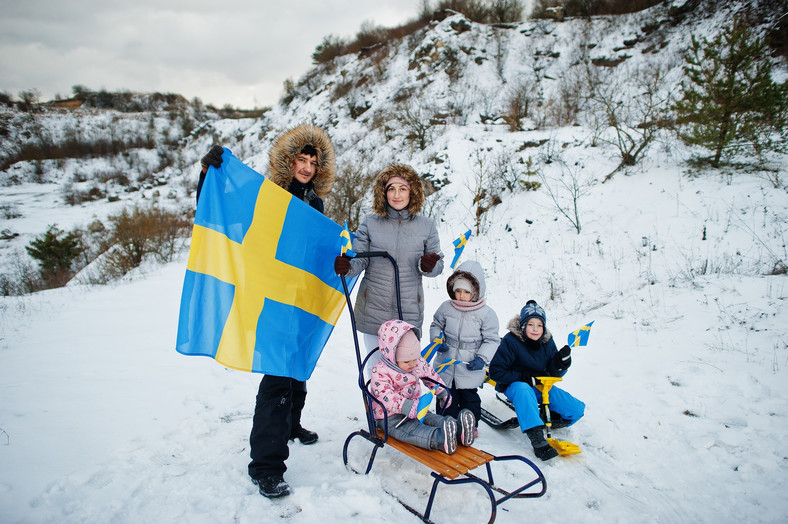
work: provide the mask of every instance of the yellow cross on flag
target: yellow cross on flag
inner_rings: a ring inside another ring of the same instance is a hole
[[[176,350],[183,354],[209,356],[230,368],[308,380],[345,304],[340,278],[333,271],[333,259],[337,254],[337,239],[342,230],[340,226],[241,162],[225,149],[221,168],[209,167],[197,209],[182,297]]]

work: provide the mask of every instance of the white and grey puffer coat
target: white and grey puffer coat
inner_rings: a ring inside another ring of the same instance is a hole
[[[463,306],[480,302],[485,297],[486,285],[481,265],[475,261],[466,261],[461,264],[447,280],[447,290],[451,300],[442,303],[436,311],[430,326],[430,340],[437,338],[442,330],[444,334],[443,348],[448,350],[438,353],[434,358],[433,365],[437,365],[449,358],[467,363],[479,356],[487,365],[492,361],[500,342],[498,317],[492,308],[485,304],[475,309]],[[460,389],[472,389],[481,386],[486,374],[485,369],[469,371],[466,364],[462,363],[446,367],[439,375],[448,386]],[[472,293],[472,302],[454,303],[455,295],[453,289],[454,282],[459,278],[463,278],[469,281],[474,289]]]
[[[352,247],[355,252],[386,251],[396,260],[399,271],[400,294],[403,319],[415,327],[415,331],[420,337],[424,314],[424,298],[422,276],[435,277],[441,274],[444,260],[439,260],[431,272],[423,273],[420,268],[420,257],[426,254],[440,253],[440,240],[435,221],[431,218],[418,215],[425,198],[421,178],[408,166],[395,164],[387,167],[377,175],[373,189],[373,214],[366,216],[356,232]],[[360,284],[354,309],[357,329],[363,333],[376,334],[383,323],[398,317],[393,266],[387,258],[353,258],[348,276],[364,275]],[[386,204],[386,183],[395,175],[408,181],[411,187],[410,204],[404,209],[398,212]]]

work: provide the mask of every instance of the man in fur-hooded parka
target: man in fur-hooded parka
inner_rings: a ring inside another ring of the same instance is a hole
[[[282,476],[286,469],[285,461],[289,456],[288,440],[298,439],[304,444],[314,443],[318,438],[317,434],[301,427],[301,415],[307,394],[306,383],[290,377],[264,375],[259,386],[250,438],[250,449],[251,461],[248,466],[249,476],[258,484],[261,494],[270,497],[289,495],[289,489]],[[330,191],[335,177],[335,159],[333,145],[325,132],[314,126],[302,125],[285,132],[273,145],[269,154],[268,178],[318,211],[323,212],[323,197]],[[303,178],[314,170],[314,174],[305,182],[298,181],[299,169],[305,170],[299,175]],[[303,241],[296,236],[292,242]]]
[[[322,198],[330,192],[335,178],[335,155],[332,143],[327,134],[319,128],[309,125],[301,125],[286,132],[274,143],[269,154],[269,163],[267,175],[269,179],[288,191],[322,213],[324,209]],[[294,177],[293,168],[296,157],[305,150],[314,151],[316,159],[315,173],[311,180],[305,184],[300,182]]]
[[[440,275],[443,269],[443,259],[438,260],[432,271],[423,272],[419,260],[425,254],[440,253],[440,241],[435,221],[431,218],[419,215],[425,198],[422,180],[412,168],[406,165],[393,164],[381,171],[375,179],[373,189],[373,214],[367,215],[356,232],[353,247],[354,252],[386,251],[396,260],[399,270],[400,290],[403,319],[415,327],[415,331],[420,338],[424,312],[423,276],[434,277]],[[359,287],[354,311],[358,330],[363,333],[375,335],[384,322],[398,318],[395,289],[394,270],[390,260],[378,257],[369,259],[352,259],[348,276],[359,275],[363,270],[364,276]],[[396,177],[406,180],[410,186],[410,201],[406,208],[398,211],[389,206],[386,193],[389,180]]]
[[[266,174],[269,179],[320,212],[324,212],[323,198],[330,192],[335,178],[335,155],[333,145],[329,137],[322,129],[309,125],[301,125],[287,131],[276,140],[269,153],[269,166]],[[315,175],[306,183],[299,182],[293,174],[297,156],[305,152],[315,156]],[[217,145],[202,159],[202,167],[197,186],[196,197],[198,202],[209,164],[218,168],[221,164],[223,148]]]

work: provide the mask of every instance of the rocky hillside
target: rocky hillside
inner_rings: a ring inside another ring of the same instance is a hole
[[[339,179],[326,207],[333,219],[356,224],[368,202],[368,178],[389,162],[411,163],[432,189],[425,211],[443,221],[466,225],[480,235],[495,222],[495,208],[517,193],[534,190],[553,197],[561,220],[572,215],[578,189],[644,170],[647,164],[669,159],[686,172],[699,174],[685,163],[698,152],[682,146],[671,130],[653,123],[669,120],[668,107],[676,96],[691,35],[711,38],[736,17],[752,14],[759,2],[693,2],[678,5],[660,5],[634,14],[578,19],[534,19],[515,24],[479,24],[454,11],[437,13],[432,23],[408,35],[321,63],[305,73],[276,107],[261,115],[245,118],[224,118],[221,112],[172,96],[117,96],[112,104],[97,95],[77,109],[43,104],[23,111],[9,106],[0,107],[0,212],[1,250],[6,268],[27,257],[22,248],[54,222],[63,230],[85,226],[85,213],[100,221],[127,205],[156,202],[187,215],[192,211],[199,158],[215,143],[223,144],[256,170],[265,172],[269,145],[283,130],[303,122],[325,127],[336,144]],[[779,155],[752,162],[741,158],[738,165],[782,188],[784,184]],[[570,179],[576,196],[556,193]],[[577,215],[569,221],[578,233],[583,225]],[[785,67],[778,62],[776,74],[785,77]]]

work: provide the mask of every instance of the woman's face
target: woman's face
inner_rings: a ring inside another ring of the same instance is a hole
[[[525,333],[528,339],[534,341],[538,341],[542,336],[544,332],[544,328],[543,324],[541,320],[534,318],[530,318],[525,327]]]
[[[386,196],[388,205],[395,210],[399,211],[405,208],[409,205],[410,197],[410,189],[407,185],[394,182],[387,187]]]

